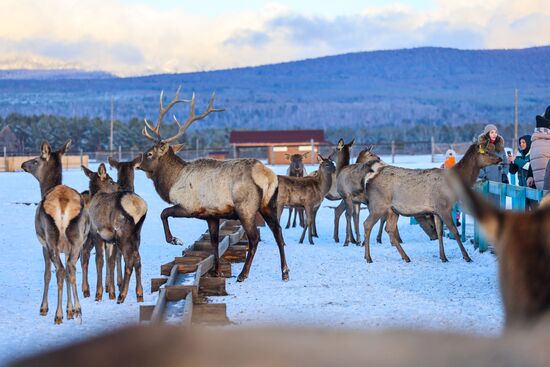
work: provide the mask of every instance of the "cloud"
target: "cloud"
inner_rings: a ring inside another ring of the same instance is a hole
[[[366,6],[361,13],[350,15],[320,16],[313,11],[305,15],[275,2],[270,3],[259,10],[234,10],[229,14],[217,14],[212,16],[191,14],[181,2],[174,2],[175,6],[163,7],[117,0],[80,0],[77,5],[73,0],[52,0],[40,2],[32,0],[2,0],[0,4],[0,69],[13,66],[44,67],[66,65],[95,70],[101,69],[120,75],[127,75],[204,70],[264,64],[356,51],[431,46],[441,46],[463,48],[511,48],[550,44],[550,9],[545,5],[546,0],[472,0],[464,3],[451,0],[438,0],[432,8],[421,11],[402,5],[403,1],[383,7]]]

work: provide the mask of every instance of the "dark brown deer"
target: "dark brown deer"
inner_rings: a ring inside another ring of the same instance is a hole
[[[550,309],[550,195],[545,196],[536,210],[522,213],[501,210],[475,192],[470,187],[470,182],[455,176],[453,180],[454,187],[465,209],[478,220],[488,240],[494,244],[499,264],[499,283],[504,306],[507,327],[516,327],[534,323],[540,320]]]
[[[35,228],[38,239],[42,246],[45,265],[44,276],[44,292],[39,314],[45,316],[48,312],[48,289],[51,276],[51,262],[55,267],[56,271],[58,298],[57,307],[54,322],[58,324],[62,323],[63,316],[62,307],[63,283],[66,278],[67,285],[67,319],[72,319],[81,315],[81,307],[79,301],[76,283],[76,264],[89,231],[90,225],[88,214],[81,196],[78,192],[71,188],[62,184],[62,157],[67,151],[71,142],[69,139],[58,151],[52,152],[50,145],[46,141],[42,143],[40,156],[25,162],[21,166],[23,170],[31,174],[39,181],[42,199],[37,208],[35,219]],[[65,254],[65,268],[61,259],[61,254]],[[71,291],[74,298],[74,309],[71,297]]]
[[[131,191],[119,191],[119,187],[106,172],[105,165],[101,163],[97,173],[83,166],[82,167],[86,175],[90,180],[90,190],[91,198],[89,210],[92,227],[92,231],[100,236],[102,240],[115,245],[122,254],[125,265],[125,269],[122,287],[116,303],[123,303],[127,294],[131,274],[135,269],[136,285],[136,294],[138,303],[143,301],[143,291],[141,281],[141,261],[139,250],[141,229],[147,213],[147,205],[143,199]],[[107,279],[109,286],[109,299],[115,299],[114,276],[116,252],[112,250],[109,257],[109,271]]]
[[[443,263],[448,261],[445,255],[442,235],[443,223],[448,227],[458,244],[465,262],[471,260],[462,243],[456,227],[452,219],[452,209],[457,200],[454,192],[449,185],[443,170],[439,169],[408,169],[386,165],[376,169],[365,181],[366,193],[369,199],[367,204],[369,209],[369,215],[364,223],[365,235],[364,243],[365,247],[365,258],[368,263],[372,262],[370,254],[370,233],[374,225],[380,218],[387,216],[386,228],[390,236],[391,243],[397,247],[404,259],[408,258],[400,246],[397,236],[397,223],[398,215],[415,216],[433,214],[439,241],[440,258]],[[480,168],[499,163],[501,159],[495,154],[484,150],[479,146],[474,144],[469,147],[463,158],[450,170],[464,178],[469,185],[473,185],[479,174]]]
[[[332,180],[332,175],[336,169],[332,161],[318,154],[320,165],[317,174],[313,176],[298,177],[278,176],[279,184],[279,190],[277,200],[277,215],[280,216],[285,206],[305,209],[306,219],[306,225],[303,230],[299,243],[303,243],[306,231],[308,229],[308,238],[310,244],[314,244],[313,239],[313,231],[315,216],[325,196],[330,188]]]
[[[163,210],[160,217],[163,223],[166,241],[172,244],[183,244],[180,240],[172,235],[168,222],[168,217],[183,217],[203,219],[207,221],[216,262],[216,272],[221,275],[219,259],[219,223],[221,218],[239,219],[248,237],[249,249],[242,272],[238,276],[237,281],[244,281],[248,276],[259,240],[259,235],[255,220],[256,212],[260,213],[272,231],[280,252],[282,279],[288,281],[289,273],[284,250],[284,242],[276,211],[277,188],[278,184],[277,177],[273,172],[256,159],[237,159],[222,161],[211,159],[200,159],[193,161],[185,161],[175,155],[170,143],[181,137],[192,123],[205,117],[211,113],[224,111],[213,107],[214,94],[206,111],[199,115],[195,115],[195,96],[189,101],[178,99],[179,89],[174,100],[164,109],[163,104],[163,96],[161,92],[159,116],[155,127],[151,126],[146,119],[143,134],[149,139],[154,141],[154,145],[144,153],[140,167],[153,182],[157,192],[164,201],[175,205]],[[161,124],[164,116],[174,105],[181,102],[191,102],[191,112],[183,125],[174,117],[179,129],[175,136],[163,139],[160,133]],[[157,137],[151,137],[150,131]]]
[[[285,154],[285,158],[291,162],[287,170],[287,176],[292,177],[304,177],[307,173],[305,169],[303,160],[310,154],[307,152],[303,154]],[[297,214],[299,217],[299,222],[301,227],[304,227],[304,214],[302,208],[297,208],[294,211],[294,219],[292,225],[293,228],[296,227],[296,220]],[[287,224],[285,228],[289,228],[294,207],[289,207],[289,216]]]

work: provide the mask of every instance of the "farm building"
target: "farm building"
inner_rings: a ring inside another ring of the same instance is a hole
[[[286,159],[285,154],[294,154],[296,153],[303,154],[307,152],[315,153],[310,155],[311,163],[316,163],[316,155],[321,145],[325,144],[324,135],[324,130],[265,130],[261,131],[231,131],[230,136],[230,144],[233,146],[235,158],[241,157],[247,150],[263,151],[267,158],[268,164],[287,164],[288,160]]]

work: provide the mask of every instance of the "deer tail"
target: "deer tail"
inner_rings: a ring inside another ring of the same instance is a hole
[[[268,206],[270,201],[274,194],[278,186],[278,182],[277,175],[271,170],[261,163],[259,162],[252,167],[252,177],[255,183],[262,191],[262,196],[261,203],[262,207]]]

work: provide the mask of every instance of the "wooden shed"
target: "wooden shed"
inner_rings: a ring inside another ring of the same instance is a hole
[[[259,130],[255,131],[231,131],[230,136],[230,143],[233,147],[235,157],[240,157],[243,149],[258,148],[264,150],[267,158],[268,164],[289,164],[284,154],[293,154],[297,153],[302,154],[306,152],[312,153],[305,163],[317,163],[316,154],[319,150],[320,145],[324,143],[324,130]]]

